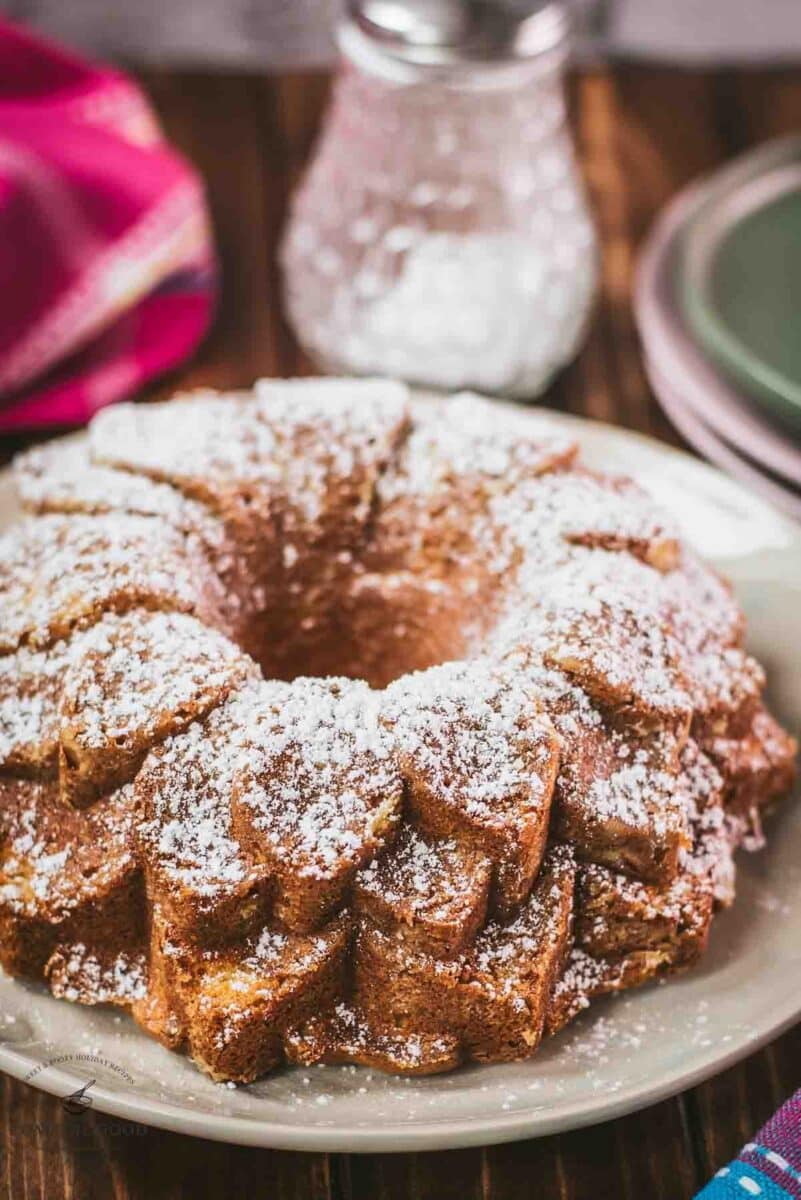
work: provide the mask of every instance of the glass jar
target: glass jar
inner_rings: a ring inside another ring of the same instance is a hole
[[[596,245],[566,123],[562,80],[569,29],[561,4],[526,4],[469,5],[451,0],[355,3],[338,36],[343,60],[316,152],[294,199],[282,249],[287,310],[301,344],[327,371],[395,376],[417,384],[449,389],[464,387],[522,398],[534,397],[577,351],[590,309],[597,276]]]

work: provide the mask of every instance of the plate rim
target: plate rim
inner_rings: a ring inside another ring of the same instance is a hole
[[[230,1144],[309,1153],[403,1153],[487,1146],[543,1137],[610,1121],[650,1106],[692,1088],[752,1055],[798,1022],[801,1011],[801,1000],[792,1002],[776,1021],[722,1053],[713,1052],[693,1067],[679,1068],[645,1089],[637,1083],[608,1097],[590,1096],[569,1114],[556,1114],[549,1118],[541,1108],[483,1119],[431,1119],[418,1125],[383,1123],[379,1130],[363,1125],[288,1125],[259,1118],[206,1113],[160,1100],[126,1099],[126,1094],[95,1084],[92,1089],[93,1109],[110,1116],[185,1135]],[[33,1081],[25,1078],[42,1061],[0,1044],[0,1071],[60,1099],[87,1082],[83,1076],[50,1067]],[[615,996],[604,999],[613,1005]]]
[[[705,455],[712,464],[738,480],[743,487],[751,488],[766,501],[789,517],[801,522],[801,493],[769,476],[740,452],[738,447],[730,444],[689,405],[663,374],[661,367],[646,355],[644,365],[645,372],[654,391],[659,397],[662,408],[679,433]]]
[[[716,260],[724,243],[736,226],[790,193],[801,191],[801,162],[796,158],[760,173],[746,156],[746,165],[752,168],[748,175],[743,171],[739,179],[739,187],[713,182],[698,209],[685,228],[678,262],[679,296],[685,317],[701,343],[720,368],[742,387],[753,389],[776,418],[796,425],[801,417],[801,384],[777,368],[747,345],[723,318],[713,300],[712,281]]]
[[[380,1126],[337,1124],[290,1124],[260,1117],[214,1113],[166,1100],[142,1097],[133,1085],[122,1089],[96,1083],[92,1092],[94,1109],[108,1115],[179,1133],[227,1143],[283,1150],[341,1153],[394,1153],[482,1146],[539,1137],[608,1121],[666,1099],[719,1073],[761,1048],[801,1018],[801,990],[785,999],[767,1021],[732,1045],[716,1044],[706,1053],[698,1049],[690,1062],[665,1071],[654,1082],[644,1085],[639,1079],[611,1094],[589,1094],[581,1101],[573,1101],[570,1111],[550,1114],[541,1105],[498,1115],[438,1119],[429,1117],[414,1124],[382,1122]],[[500,404],[578,430],[583,427],[611,438],[647,448],[650,452],[680,463],[721,495],[727,492],[745,508],[762,507],[795,546],[801,547],[801,526],[777,508],[713,466],[676,447],[648,435],[593,419],[544,408],[496,401]],[[49,1067],[32,1080],[25,1077],[48,1060],[0,1041],[0,1070],[49,1094],[62,1096],[84,1083],[86,1078],[61,1067]],[[0,486],[9,487],[11,471],[8,466],[0,470]],[[616,1003],[613,996],[593,1007],[596,1013]],[[636,990],[628,998],[636,1003]]]
[[[640,255],[635,274],[634,291],[634,314],[639,334],[648,356],[654,364],[670,364],[671,374],[678,376],[685,405],[720,438],[727,441],[741,453],[748,445],[752,459],[794,485],[801,485],[801,452],[786,425],[776,426],[765,411],[752,403],[730,377],[718,371],[716,364],[708,360],[687,329],[679,306],[670,304],[668,297],[674,290],[683,233],[705,202],[709,179],[702,179],[684,189],[669,203],[650,229]],[[781,139],[783,145],[789,141],[797,142],[801,154],[801,138]],[[766,149],[777,150],[773,143]],[[710,394],[715,402],[709,405]]]

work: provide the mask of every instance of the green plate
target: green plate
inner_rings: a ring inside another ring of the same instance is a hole
[[[678,298],[691,331],[714,362],[755,400],[783,422],[801,433],[801,137],[774,142],[742,158],[701,185],[706,195],[702,206],[685,232],[679,257]]]

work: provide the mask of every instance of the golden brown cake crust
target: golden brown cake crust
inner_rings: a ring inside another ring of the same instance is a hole
[[[759,841],[759,812],[792,784],[796,744],[763,706],[764,671],[743,649],[744,619],[729,586],[690,552],[668,519],[632,481],[585,468],[570,437],[544,414],[517,415],[473,396],[424,405],[387,380],[267,381],[230,396],[204,392],[156,406],[115,405],[94,419],[87,438],[31,450],[15,464],[21,498],[30,516],[0,539],[0,964],[72,1002],[117,1005],[171,1049],[185,1049],[212,1078],[246,1083],[282,1063],[352,1062],[410,1075],[527,1056],[598,996],[689,967],[704,950],[715,909],[734,900],[734,850]]]

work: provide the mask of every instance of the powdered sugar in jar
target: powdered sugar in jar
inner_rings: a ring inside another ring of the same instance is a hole
[[[288,313],[303,346],[330,371],[394,375],[415,383],[448,389],[463,387],[520,397],[534,397],[579,348],[596,283],[596,245],[566,123],[562,81],[569,26],[561,4],[519,0],[360,0],[339,29],[343,61],[316,154],[296,194],[282,250]]]

